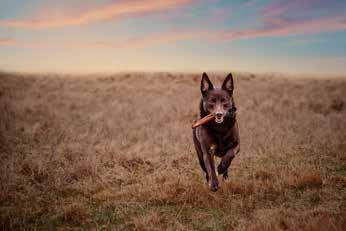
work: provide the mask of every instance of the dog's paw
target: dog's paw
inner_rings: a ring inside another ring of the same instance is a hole
[[[219,166],[217,167],[217,171],[219,175],[220,175],[224,174],[227,170],[227,166],[223,163],[221,162]]]
[[[224,174],[223,172],[223,181],[228,181],[229,179],[228,172],[227,170]]]
[[[210,190],[214,192],[218,190],[219,188],[219,184],[218,180],[213,180],[212,182],[211,180]]]

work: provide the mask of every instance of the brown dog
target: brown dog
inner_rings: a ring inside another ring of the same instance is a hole
[[[200,104],[200,117],[202,118],[211,113],[215,114],[215,120],[208,122],[208,123],[193,129],[193,138],[195,147],[201,168],[205,172],[207,182],[210,183],[210,189],[213,191],[217,191],[219,184],[217,174],[222,174],[224,179],[228,179],[228,169],[233,159],[240,149],[239,142],[239,131],[236,119],[236,109],[233,98],[233,91],[234,87],[232,74],[230,73],[225,79],[221,88],[214,88],[206,73],[203,73],[201,84],[201,88],[202,98]],[[214,160],[214,156],[222,158],[216,172]]]

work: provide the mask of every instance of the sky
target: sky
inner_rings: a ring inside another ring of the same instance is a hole
[[[137,71],[176,71],[180,72],[221,71],[272,72],[330,75],[346,75],[346,0],[233,0],[96,0],[0,0],[0,70],[27,72],[46,72],[83,73]]]

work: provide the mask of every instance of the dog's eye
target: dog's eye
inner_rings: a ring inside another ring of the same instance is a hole
[[[213,98],[209,101],[211,101],[211,103],[216,103],[216,100],[217,99]]]
[[[220,101],[222,102],[220,103],[223,103],[227,100],[224,98],[223,97]]]

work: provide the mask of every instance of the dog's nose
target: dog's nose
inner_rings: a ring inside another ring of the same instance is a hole
[[[223,114],[222,112],[219,112],[215,113],[215,114],[217,118],[221,118]]]

